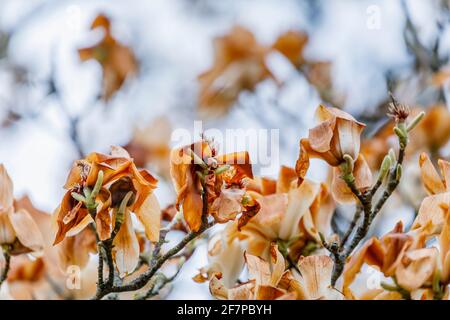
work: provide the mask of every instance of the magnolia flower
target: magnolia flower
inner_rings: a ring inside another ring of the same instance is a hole
[[[331,234],[331,220],[334,209],[334,203],[325,184],[321,184],[306,180],[299,186],[295,185],[296,176],[291,173],[295,170],[284,167],[280,172],[280,177],[277,183],[277,187],[273,188],[281,192],[263,195],[259,194],[254,195],[255,201],[259,203],[260,209],[257,215],[250,219],[246,226],[242,227],[240,231],[235,228],[235,233],[231,235],[245,242],[249,253],[268,259],[271,241],[282,241],[290,249],[293,259],[297,260],[301,252],[311,243],[321,244],[320,233],[327,237]],[[250,184],[254,190],[261,190],[261,187]]]
[[[113,242],[113,252],[118,269],[122,276],[134,270],[137,265],[139,257],[139,243],[131,219],[131,213],[135,214],[139,221],[143,224],[147,238],[153,242],[158,241],[159,237],[160,215],[160,208],[153,191],[156,187],[157,181],[146,169],[138,170],[126,151],[118,147],[113,147],[110,156],[98,153],[92,153],[82,160],[76,161],[70,172],[65,185],[66,192],[61,204],[54,214],[58,227],[54,244],[58,244],[66,238],[74,237],[84,230],[93,221],[93,217],[89,214],[86,202],[79,198],[75,200],[74,193],[81,194],[92,189],[98,180],[99,172],[103,173],[100,190],[96,198],[97,204],[94,217],[97,231],[100,240],[106,240],[110,238],[114,226],[119,218],[123,220]],[[132,194],[127,203],[123,217],[117,217],[119,207],[128,194]],[[86,244],[92,243],[85,238],[90,237],[89,231],[85,231],[84,236],[80,241]],[[69,247],[77,244],[75,237],[70,243],[66,243]],[[86,254],[90,251],[86,245]]]
[[[44,243],[42,235],[36,223],[27,210],[20,208],[14,205],[13,188],[13,184],[4,166],[0,163],[0,245],[6,245],[10,247],[8,251],[10,255],[15,255],[32,252],[41,251]]]
[[[184,217],[191,230],[198,231],[202,225],[203,205],[202,193],[205,189],[208,206],[208,214],[211,214],[218,223],[223,223],[235,219],[238,214],[246,210],[244,203],[244,179],[253,177],[249,156],[247,152],[242,152],[220,155],[216,155],[216,151],[205,139],[192,145],[172,150],[171,157],[171,175],[177,194],[177,208],[182,207]]]
[[[441,170],[442,177],[438,174],[431,161],[426,153],[421,153],[419,161],[423,183],[430,196],[424,198],[421,205],[417,216],[412,226],[412,230],[423,228],[431,228],[431,234],[436,234],[440,232],[444,224],[446,215],[448,215],[448,209],[450,205],[450,163],[439,159],[438,164]]]
[[[214,275],[221,274],[221,280],[226,287],[232,287],[236,282],[244,266],[244,252],[238,239],[229,237],[228,233],[232,230],[232,224],[228,224],[226,228],[212,237],[208,243],[208,265],[205,267],[200,269],[200,273],[194,277],[194,280],[201,283],[210,280]]]
[[[223,281],[220,273],[214,274],[210,281],[210,290],[213,296],[219,299],[238,300],[287,300],[297,299],[301,300],[336,299],[342,299],[342,295],[331,287],[331,276],[333,265],[331,258],[324,256],[312,256],[299,258],[298,268],[301,272],[301,276],[295,275],[286,269],[285,259],[278,249],[276,245],[272,245],[269,262],[257,256],[245,253],[245,260],[249,276],[249,280],[242,284],[232,287],[226,286]]]
[[[137,72],[138,64],[134,55],[131,49],[117,42],[111,32],[111,24],[109,19],[103,15],[98,15],[92,24],[91,29],[102,28],[105,32],[102,40],[97,44],[92,47],[84,48],[78,50],[80,58],[83,61],[94,59],[98,61],[102,67],[103,71],[103,81],[102,98],[105,100],[109,100],[113,95],[117,91],[121,88],[127,78]]]
[[[210,69],[198,76],[199,86],[199,108],[201,112],[209,116],[220,116],[228,112],[238,98],[240,93],[245,90],[253,91],[257,84],[267,79],[273,79],[277,81],[265,61],[269,53],[277,51],[286,57],[290,63],[297,68],[305,63],[303,52],[308,39],[305,33],[291,30],[281,34],[272,46],[264,46],[259,43],[252,32],[240,26],[235,26],[228,34],[214,39],[214,64]]]
[[[417,231],[403,232],[403,226],[400,221],[391,232],[379,239],[374,237],[368,241],[350,258],[345,267],[343,275],[343,291],[347,298],[356,298],[349,287],[364,264],[374,266],[387,277],[393,277],[400,289],[411,293],[424,287],[432,283],[433,276],[435,275],[439,253],[438,249],[433,247],[429,248],[425,248],[427,233],[425,230]],[[379,290],[365,293],[361,298],[381,298],[382,291]],[[397,296],[390,296],[391,299]]]
[[[357,121],[350,115],[336,108],[330,108],[320,105],[316,111],[316,115],[320,121],[320,124],[309,130],[309,137],[300,141],[300,153],[296,165],[296,171],[299,177],[299,185],[303,181],[309,167],[309,158],[319,158],[327,162],[330,166],[334,167],[333,176],[332,191],[336,200],[340,202],[351,202],[355,199],[351,191],[341,177],[343,173],[342,168],[339,166],[347,163],[343,156],[350,157],[356,186],[362,190],[369,188],[371,184],[372,176],[370,169],[365,159],[360,153],[360,135],[365,125]]]

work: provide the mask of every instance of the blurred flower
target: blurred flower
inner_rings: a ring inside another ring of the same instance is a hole
[[[82,241],[85,245],[87,255],[91,242],[84,237],[91,237],[89,230],[79,234],[94,220],[89,213],[86,203],[73,197],[74,193],[82,195],[87,190],[92,190],[97,181],[99,172],[103,172],[103,178],[101,182],[101,188],[96,198],[98,205],[95,210],[96,229],[100,240],[110,239],[113,226],[121,220],[120,228],[113,242],[113,251],[116,263],[121,275],[126,274],[134,270],[138,262],[139,256],[139,244],[133,226],[130,213],[133,212],[144,227],[147,238],[151,241],[159,241],[160,213],[160,208],[153,191],[156,187],[157,181],[146,169],[138,170],[129,155],[123,148],[113,147],[110,155],[92,153],[84,159],[76,161],[70,172],[65,185],[66,193],[59,208],[55,211],[55,218],[58,225],[58,230],[53,244],[58,244],[65,238],[79,235],[85,238],[71,241]],[[120,205],[131,191],[132,196],[129,198],[123,218],[117,216]],[[76,243],[67,243],[69,247]]]
[[[131,140],[124,148],[129,152],[135,163],[139,167],[146,167],[147,165],[165,179],[170,179],[170,160],[170,149],[169,145],[171,136],[171,127],[170,123],[166,117],[156,117],[148,126],[143,129],[136,129]]]
[[[297,31],[288,31],[278,37],[273,45],[267,47],[258,43],[253,33],[241,26],[235,26],[227,35],[220,37],[214,39],[214,47],[215,53],[213,66],[198,77],[200,86],[199,95],[199,108],[201,112],[208,116],[220,116],[228,112],[238,98],[240,93],[245,90],[253,91],[258,83],[269,78],[276,80],[266,63],[266,56],[275,49],[283,55],[297,68],[301,66],[305,61],[303,57],[303,51],[308,39],[305,33]]]
[[[10,247],[9,254],[16,255],[25,253],[41,251],[43,250],[44,242],[42,235],[36,223],[33,219],[28,211],[14,206],[13,188],[13,184],[3,164],[0,164],[0,245],[7,245]]]
[[[111,32],[111,21],[105,16],[100,13],[93,22],[91,28],[93,30],[101,27],[104,31],[103,39],[97,44],[92,47],[84,48],[78,50],[80,58],[83,61],[94,59],[99,62],[103,70],[103,81],[102,98],[107,101],[111,99],[115,92],[121,88],[127,78],[137,73],[138,69],[138,64],[134,55],[131,49],[119,43],[113,36]]]
[[[177,208],[182,207],[184,217],[191,230],[197,231],[201,228],[203,206],[202,193],[205,189],[208,206],[208,214],[211,214],[218,223],[223,223],[235,219],[237,214],[246,210],[243,200],[245,194],[244,179],[253,177],[249,156],[247,152],[240,152],[221,155],[216,155],[216,151],[209,141],[203,140],[191,145],[171,150],[171,175],[177,194]]]

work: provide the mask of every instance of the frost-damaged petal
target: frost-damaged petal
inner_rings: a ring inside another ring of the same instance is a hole
[[[333,137],[333,133],[335,125],[335,118],[331,118],[331,119],[321,123],[315,127],[309,130],[309,134],[308,138],[310,146],[313,150],[319,153],[324,153],[330,150],[331,146],[331,141]]]
[[[440,232],[444,223],[444,220],[449,208],[450,204],[450,192],[442,193],[441,194],[433,195],[427,197],[423,200],[421,205],[417,216],[411,228],[413,230],[417,229],[431,225],[430,233],[435,234]]]
[[[216,273],[214,274],[213,274],[209,282],[209,289],[211,294],[216,298],[220,300],[224,300],[228,299],[228,290],[223,283],[221,274],[220,273]]]
[[[271,274],[270,267],[269,263],[265,261],[261,258],[257,256],[252,255],[245,252],[244,255],[247,266],[249,273],[249,279],[255,280],[257,285],[270,284]]]
[[[195,183],[192,173],[191,156],[184,152],[184,148],[181,148],[172,150],[171,155],[171,165],[170,172],[175,189],[177,193],[177,200],[176,204],[178,209],[183,205],[183,215],[191,230],[198,231],[201,225],[201,217],[203,204],[200,193]]]
[[[298,158],[296,162],[295,169],[296,175],[297,173],[298,180],[297,184],[300,185],[303,181],[306,175],[309,168],[310,162],[308,152],[311,148],[310,148],[308,139],[302,139],[300,140],[299,149],[300,149]]]
[[[333,262],[331,258],[327,256],[309,256],[307,257],[301,257],[298,263],[299,268],[302,276],[300,282],[307,296],[307,299],[314,300],[327,298],[332,295],[331,282],[331,277],[333,266]]]
[[[270,249],[271,257],[272,269],[272,273],[271,278],[269,284],[272,286],[277,286],[279,282],[282,277],[285,270],[285,260],[283,256],[278,249],[277,245],[272,244]]]
[[[364,125],[354,121],[355,120],[350,120],[338,118],[336,121],[337,131],[339,137],[339,141],[340,149],[342,156],[346,154],[350,155],[353,159],[357,158],[360,150],[360,138]]]
[[[13,185],[12,181],[7,172],[3,164],[0,164],[0,212],[5,211],[7,211],[11,206],[12,208],[14,198],[13,197]]]
[[[304,215],[306,214],[320,190],[320,184],[305,179],[302,184],[298,187],[290,190],[288,196],[288,205],[285,213],[280,225],[279,233],[279,237],[284,240],[289,240],[299,233],[299,222]]]
[[[225,189],[220,193],[219,197],[215,199],[210,209],[210,213],[218,223],[226,223],[227,221],[234,220],[237,214],[243,212],[243,207],[241,204],[243,196],[246,191],[239,189]]]
[[[70,237],[66,237],[62,242],[57,245],[58,260],[61,270],[66,271],[68,267],[73,266],[77,266],[83,268],[88,264],[89,258],[89,253],[93,253],[96,252],[96,238],[94,232],[90,229],[86,228],[81,232],[74,236]]]
[[[10,221],[9,214],[13,209],[14,208],[10,208],[10,210],[5,212],[0,211],[0,244],[10,244],[14,242],[16,238],[16,234],[14,230],[13,226]]]
[[[137,209],[135,213],[139,220],[145,227],[145,232],[147,237],[150,241],[155,242],[159,240],[159,235],[161,215],[161,211],[159,203],[155,195],[152,193],[147,196],[142,205]]]
[[[285,166],[281,166],[280,169],[278,179],[276,185],[276,193],[285,193],[289,192],[290,189],[293,182],[297,177],[296,171],[292,168]]]
[[[426,189],[429,194],[437,194],[445,192],[446,188],[443,182],[441,177],[440,177],[430,159],[426,153],[421,153],[419,160],[419,164],[421,171],[422,180],[424,185]]]
[[[249,155],[247,151],[237,152],[221,155],[216,156],[216,161],[217,159],[218,164],[226,164],[234,166],[236,168],[237,172],[240,176],[244,176],[253,179],[252,167]]]
[[[409,291],[412,291],[419,288],[430,279],[434,272],[436,265],[438,254],[438,250],[435,248],[425,248],[423,249],[419,249],[406,252],[401,262],[396,269],[395,275],[399,285],[403,288]]]
[[[44,241],[41,233],[38,226],[27,211],[22,209],[15,212],[10,212],[9,217],[12,225],[19,240],[21,244],[28,248],[32,251],[39,251],[43,250],[44,246]]]
[[[442,269],[441,276],[442,282],[447,283],[450,279],[450,214],[447,212],[445,223],[439,238],[441,267]]]
[[[250,282],[228,289],[228,300],[253,300],[253,295],[254,287],[255,285],[253,281],[250,281]]]
[[[447,193],[448,192],[450,192],[450,162],[440,159],[438,161],[439,168],[440,167]]]
[[[127,210],[124,216],[124,221],[113,242],[113,252],[117,268],[121,277],[124,277],[134,271],[139,261],[139,243],[133,228],[130,212]]]

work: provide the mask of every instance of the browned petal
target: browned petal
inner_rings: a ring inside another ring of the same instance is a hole
[[[58,225],[58,230],[54,242],[56,244],[62,241],[67,233],[73,228],[80,224],[83,220],[88,214],[87,210],[85,208],[81,208],[81,203],[76,201],[72,198],[70,189],[64,196],[59,209],[55,212],[56,216],[56,220]],[[69,219],[65,217],[69,215]]]
[[[0,211],[0,244],[10,244],[14,242],[16,238],[16,235],[13,227],[10,221],[9,214],[13,209],[14,208],[10,208],[9,211],[5,211],[5,212]]]
[[[421,153],[419,160],[419,165],[421,170],[422,180],[425,187],[429,194],[435,194],[442,193],[446,191],[446,187],[442,179],[437,172],[429,157],[426,153]]]
[[[294,66],[298,67],[304,63],[303,51],[308,41],[308,37],[306,33],[292,30],[290,30],[280,35],[277,39],[272,48],[278,51],[284,55]]]
[[[295,169],[298,179],[297,185],[300,185],[303,181],[306,175],[309,168],[310,163],[309,159],[308,150],[311,150],[308,139],[302,139],[300,140],[299,149],[299,156],[296,162]]]
[[[251,164],[249,155],[247,151],[237,152],[226,154],[216,156],[217,163],[221,165],[226,164],[231,165],[236,168],[238,175],[242,177],[247,177],[251,179],[253,178],[252,166]]]
[[[57,246],[59,261],[60,268],[65,272],[69,266],[77,266],[83,269],[87,264],[89,260],[89,253],[93,253],[96,252],[96,240],[94,232],[91,229],[87,228],[75,236],[66,238]]]
[[[140,251],[139,248],[139,243],[135,232],[133,228],[130,212],[127,210],[124,216],[124,221],[113,242],[113,253],[117,268],[121,278],[133,272],[138,264]]]
[[[243,196],[245,191],[240,189],[236,189],[225,189],[220,193],[219,197],[215,199],[210,208],[210,213],[218,223],[225,223],[236,218],[236,215],[243,211],[243,207],[241,204]]]
[[[32,251],[42,251],[44,247],[44,241],[41,233],[38,226],[27,211],[23,209],[21,209],[13,213],[12,210],[9,214],[10,221],[13,227],[17,237],[22,245],[28,248]]]
[[[244,284],[228,289],[228,300],[252,300],[254,295],[254,293],[253,295],[255,284],[251,281]]]
[[[396,270],[395,274],[399,285],[403,288],[409,291],[412,291],[419,288],[430,279],[434,272],[438,255],[438,250],[435,248],[425,248],[423,249],[419,249],[406,252]]]
[[[150,193],[144,201],[142,205],[135,211],[135,213],[139,220],[144,226],[146,236],[150,241],[155,242],[159,240],[159,235],[161,216],[161,211],[158,200],[154,194]]]
[[[355,201],[356,199],[353,193],[344,180],[341,178],[342,174],[340,167],[334,167],[333,170],[333,177],[331,189],[334,197],[337,202],[342,203],[350,203]],[[354,169],[353,174],[355,178],[355,182],[356,186],[359,190],[364,191],[368,189],[372,184],[372,173],[363,155],[360,154],[356,160],[354,164]]]
[[[326,298],[330,296],[331,278],[333,267],[333,262],[331,258],[327,256],[309,256],[307,257],[301,257],[298,263],[298,268],[300,269],[302,277],[301,279],[301,283],[308,299],[313,300]]]
[[[441,268],[442,268],[441,277],[443,283],[448,283],[450,280],[450,214],[447,213],[442,231],[439,237],[440,252]]]
[[[3,164],[0,164],[0,212],[4,212],[8,210],[13,204],[13,185],[12,181],[7,172]]]
[[[246,252],[244,255],[246,263],[249,273],[249,280],[255,280],[257,285],[263,285],[270,284],[271,276],[271,272],[269,263],[265,261],[261,258],[257,256],[252,255]]]
[[[256,300],[274,300],[281,297],[285,295],[285,291],[269,285],[257,285],[256,288]]]
[[[423,199],[421,206],[420,206],[418,214],[411,228],[413,230],[417,229],[431,225],[431,229],[430,231],[432,234],[440,232],[444,223],[444,219],[449,207],[450,201],[450,192],[447,192],[429,196]]]
[[[266,195],[273,194],[277,192],[277,181],[273,179],[265,177],[262,177],[260,180],[261,185],[260,190],[260,191],[262,195]]]
[[[211,294],[216,298],[220,300],[224,300],[228,299],[228,290],[223,283],[222,279],[222,275],[220,273],[217,273],[213,274],[209,282],[209,289]]]
[[[280,169],[278,178],[276,186],[276,192],[279,193],[285,193],[289,192],[290,189],[293,181],[297,178],[297,174],[296,171],[292,168],[285,166],[281,166]]]

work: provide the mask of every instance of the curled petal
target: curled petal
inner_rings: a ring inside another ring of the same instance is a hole
[[[222,275],[219,273],[214,273],[209,282],[209,289],[211,294],[216,298],[220,300],[224,300],[228,299],[228,290],[225,286],[222,280]]]
[[[271,272],[269,263],[265,261],[260,257],[249,254],[246,252],[244,255],[247,266],[249,273],[249,279],[255,280],[257,285],[266,285],[270,283],[271,279]]]
[[[237,214],[243,211],[243,207],[241,204],[243,196],[246,191],[239,189],[225,189],[220,193],[219,197],[215,199],[210,209],[210,213],[214,218],[217,222],[222,223],[235,219]]]

